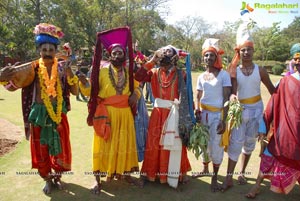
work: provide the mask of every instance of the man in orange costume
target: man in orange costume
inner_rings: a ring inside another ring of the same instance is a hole
[[[176,111],[171,108],[178,107],[178,101],[180,96],[179,91],[179,83],[180,77],[183,77],[182,73],[183,72],[176,67],[178,59],[178,50],[174,47],[169,45],[158,50],[151,59],[144,67],[139,69],[134,78],[139,81],[150,82],[151,84],[153,95],[155,99],[154,106],[149,122],[144,161],[142,166],[141,175],[146,177],[148,180],[153,181],[158,177],[161,183],[166,183],[175,188],[177,187],[179,181],[184,182],[186,173],[191,170],[191,166],[187,157],[187,151],[186,147],[182,145],[182,142],[176,130],[178,129],[178,119],[172,119],[169,114]],[[167,129],[173,123],[175,123],[173,129]],[[157,64],[159,64],[159,68],[152,68]],[[173,133],[175,136],[171,137]]]

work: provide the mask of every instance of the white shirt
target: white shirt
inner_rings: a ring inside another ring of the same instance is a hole
[[[199,90],[203,91],[202,96],[200,101],[202,104],[209,105],[214,107],[221,108],[223,107],[223,87],[231,87],[231,81],[229,73],[223,70],[220,70],[220,71],[216,77],[210,80],[206,80],[205,81],[204,76],[208,74],[208,72],[205,72],[199,75],[197,82],[197,90]]]

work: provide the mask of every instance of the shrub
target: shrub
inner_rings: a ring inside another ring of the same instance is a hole
[[[285,68],[285,67],[279,64],[277,64],[273,66],[272,69],[273,74],[277,75],[281,75],[283,72]]]

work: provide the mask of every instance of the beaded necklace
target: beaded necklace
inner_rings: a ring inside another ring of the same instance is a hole
[[[163,81],[161,77],[161,69],[159,69],[158,72],[158,81],[161,87],[163,88],[167,88],[172,84],[175,82],[177,76],[177,72],[176,70],[171,80],[169,81]]]
[[[113,86],[117,92],[118,94],[122,94],[123,91],[127,83],[127,74],[125,68],[122,67],[122,71],[120,74],[119,72],[116,79],[116,76],[111,65],[109,67],[109,78]],[[117,78],[117,83],[116,81]]]

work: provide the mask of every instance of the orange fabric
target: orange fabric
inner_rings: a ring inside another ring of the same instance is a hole
[[[202,57],[206,52],[210,51],[214,52],[217,57],[216,61],[215,62],[214,67],[219,68],[217,69],[221,69],[223,68],[221,55],[225,53],[224,52],[221,48],[218,52],[215,48],[211,47],[209,47],[202,50]]]
[[[31,130],[30,147],[31,145],[32,168],[38,169],[40,176],[44,178],[48,176],[49,173],[51,173],[51,169],[53,169],[57,172],[63,172],[71,170],[71,164],[72,158],[71,151],[69,126],[68,122],[67,117],[63,112],[62,117],[61,123],[57,127],[58,132],[60,137],[60,140],[62,148],[62,152],[55,156],[50,156],[48,150],[48,146],[40,143],[40,135],[41,127],[33,126]]]
[[[248,46],[249,47],[254,47],[254,43],[251,41],[246,41],[242,44],[237,46],[234,50],[235,50],[235,54],[227,70],[229,73],[231,77],[232,78],[236,78],[236,69],[238,64],[240,60],[240,56],[239,52],[241,48]]]
[[[148,61],[150,62],[146,62],[143,67],[147,70],[147,71],[152,69],[155,65],[155,63]]]
[[[165,108],[153,108],[149,122],[146,144],[144,161],[142,167],[141,174],[144,174],[150,181],[154,181],[158,177],[161,183],[167,183],[167,178],[169,157],[170,151],[168,150],[163,150],[162,146],[159,145],[160,140],[163,126],[169,114],[170,110]],[[178,90],[178,78],[174,83],[167,87],[161,87],[158,80],[158,71],[156,68],[152,75],[151,84],[152,90],[154,98],[161,98],[167,100],[174,100],[175,98],[179,99]],[[191,168],[190,163],[187,156],[187,149],[184,145],[182,148],[182,154],[180,171],[182,176],[192,169]],[[162,81],[171,81],[177,69],[173,69],[167,76],[166,72],[161,71],[161,77]]]
[[[97,135],[101,137],[105,140],[109,139],[111,132],[111,126],[109,117],[106,105],[109,105],[114,107],[123,108],[128,107],[128,95],[116,95],[105,99],[102,99],[98,98],[98,103],[95,114],[94,113],[93,124],[94,130]]]

